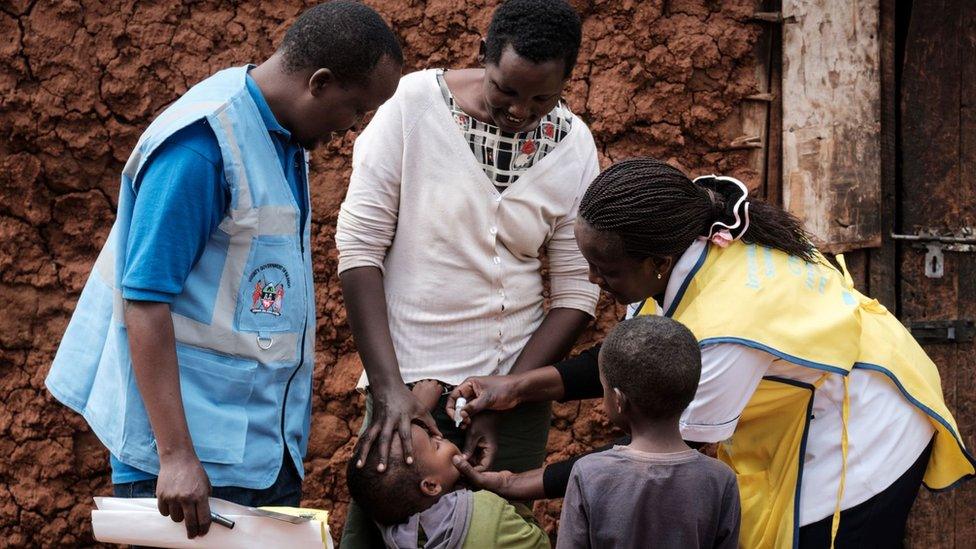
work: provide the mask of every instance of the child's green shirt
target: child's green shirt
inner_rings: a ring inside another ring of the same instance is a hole
[[[486,490],[474,491],[472,520],[462,549],[480,549],[486,547],[492,547],[508,549],[535,549],[550,548],[550,542],[547,534],[537,522],[527,506],[520,503],[512,504],[496,494]]]

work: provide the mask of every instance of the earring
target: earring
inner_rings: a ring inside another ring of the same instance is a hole
[[[657,279],[660,280],[664,277],[663,276],[661,273],[657,273]]]

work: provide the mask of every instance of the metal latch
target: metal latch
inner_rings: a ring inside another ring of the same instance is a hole
[[[976,323],[971,320],[960,320],[931,321],[910,322],[910,332],[915,339],[923,343],[959,343],[971,342],[976,334]]]
[[[915,234],[891,234],[891,239],[908,241],[913,243],[913,247],[926,250],[925,261],[925,275],[929,278],[942,278],[944,274],[944,261],[943,252],[976,252],[976,229],[967,227],[947,234],[941,234],[938,230],[930,228],[923,229]]]

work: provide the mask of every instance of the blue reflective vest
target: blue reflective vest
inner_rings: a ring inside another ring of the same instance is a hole
[[[117,219],[82,292],[45,384],[60,402],[82,414],[104,445],[124,463],[157,475],[160,467],[154,437],[131,366],[121,292],[128,232],[135,199],[134,186],[147,159],[168,137],[205,117],[218,141],[231,196],[229,209],[171,307],[183,403],[194,448],[213,485],[265,489],[277,478],[285,446],[300,473],[308,439],[314,350],[315,310],[308,220],[302,228],[300,212],[260,114],[246,87],[246,66],[224,70],[196,85],[155,119],[140,139],[123,170]]]

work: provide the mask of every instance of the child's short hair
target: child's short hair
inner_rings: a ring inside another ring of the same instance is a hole
[[[683,325],[667,317],[655,316],[641,316],[619,323],[604,340],[599,357],[599,367],[609,385],[620,390],[637,409],[650,418],[665,418],[679,415],[690,404],[696,392],[701,372],[701,353],[696,337]]]
[[[347,466],[347,484],[351,496],[373,520],[383,525],[392,525],[404,522],[411,516],[427,508],[425,497],[420,488],[423,476],[417,464],[407,465],[404,461],[402,455],[388,455],[386,471],[378,473],[379,452],[372,448],[361,469],[356,466],[355,459],[350,459]],[[363,443],[362,437],[355,447],[353,455],[357,455]]]

